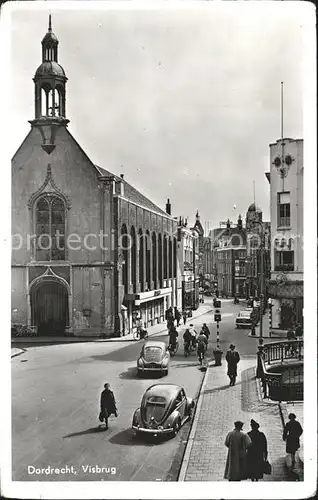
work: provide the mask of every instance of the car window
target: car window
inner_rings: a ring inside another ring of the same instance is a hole
[[[248,317],[246,318],[250,317],[251,313],[252,312],[247,311],[243,311],[239,313],[239,316],[244,317]]]
[[[146,399],[145,408],[145,416],[146,420],[151,420],[149,419],[153,418],[158,421],[159,420],[163,417],[167,405],[167,401],[164,397],[158,396],[151,396]]]
[[[143,355],[146,361],[160,361],[163,355],[163,351],[161,347],[154,346],[150,346],[148,347],[144,347]]]
[[[177,405],[181,403],[183,398],[182,396],[182,392],[179,392],[176,398],[176,403]]]

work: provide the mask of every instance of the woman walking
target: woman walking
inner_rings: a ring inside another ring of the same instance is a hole
[[[247,451],[247,476],[253,481],[257,481],[263,478],[264,468],[264,464],[267,460],[268,453],[267,446],[267,441],[266,437],[264,433],[259,431],[260,426],[256,421],[252,419],[250,423],[251,427],[251,431],[247,433],[251,440],[251,444]]]
[[[104,383],[104,389],[101,394],[100,403],[100,412],[99,419],[101,422],[105,421],[105,430],[108,430],[108,419],[111,414],[114,414],[117,418],[117,411],[115,398],[113,393],[110,388],[110,384],[106,383],[105,385]]]
[[[291,468],[293,469],[295,466],[295,455],[300,446],[300,439],[299,439],[303,432],[302,426],[300,424],[296,419],[296,415],[294,413],[290,413],[288,417],[289,421],[285,426],[283,434],[283,440],[286,441],[286,453],[291,455],[292,460],[292,464]]]

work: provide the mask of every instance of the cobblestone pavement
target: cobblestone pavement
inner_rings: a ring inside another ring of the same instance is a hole
[[[250,421],[252,417],[260,423],[260,430],[264,432],[268,441],[268,459],[272,466],[272,476],[264,476],[265,481],[288,481],[284,466],[285,452],[285,444],[282,438],[282,423],[278,404],[263,401],[259,393],[258,384],[255,374],[255,357],[243,357],[239,365],[237,381],[235,387],[229,387],[229,380],[226,374],[226,361],[219,367],[210,365],[204,387],[201,406],[186,469],[183,481],[223,481],[227,450],[224,444],[226,434],[234,428],[234,421],[239,419],[245,423],[243,430],[247,433],[250,429]]]

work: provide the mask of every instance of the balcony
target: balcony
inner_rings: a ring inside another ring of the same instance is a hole
[[[280,217],[279,219],[278,217],[277,226],[279,228],[286,227],[290,227],[290,217]]]
[[[277,401],[303,401],[303,340],[288,340],[286,341],[280,341],[269,343],[259,347],[258,360],[257,377],[261,379],[264,397]]]
[[[279,265],[275,265],[274,271],[294,271],[294,264],[277,264]]]

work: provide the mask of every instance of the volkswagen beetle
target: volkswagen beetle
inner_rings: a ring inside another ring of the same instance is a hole
[[[140,407],[136,410],[133,416],[132,428],[138,436],[141,433],[156,435],[170,434],[176,436],[181,427],[186,421],[190,419],[195,405],[193,399],[187,397],[184,389],[180,386],[172,384],[156,384],[149,387],[145,392],[142,399]]]
[[[137,361],[137,369],[139,377],[142,373],[150,372],[158,372],[162,373],[167,376],[168,372],[168,366],[170,358],[170,355],[167,349],[165,342],[157,341],[147,341],[143,346],[139,357]]]

